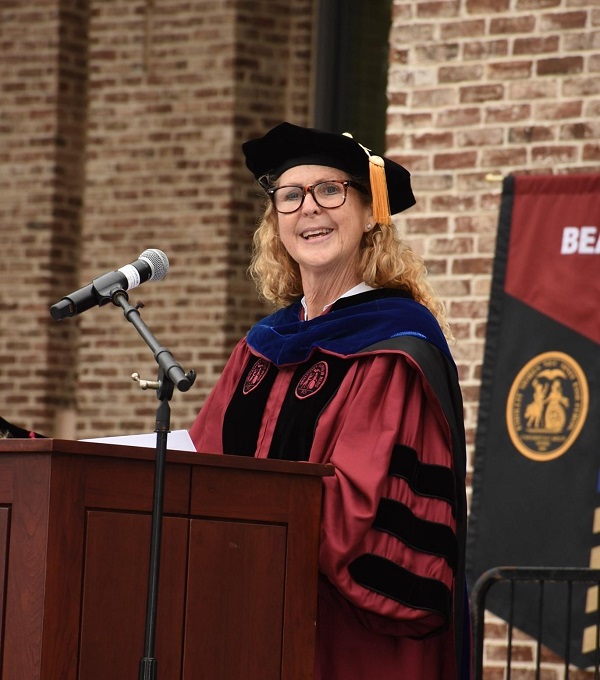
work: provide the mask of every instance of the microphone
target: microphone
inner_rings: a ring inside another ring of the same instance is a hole
[[[130,290],[147,281],[160,280],[166,276],[169,266],[169,262],[165,253],[157,249],[147,249],[140,254],[139,259],[115,271],[109,272],[94,279],[92,283],[66,296],[50,308],[51,317],[56,320],[74,316],[86,311],[92,307],[104,305],[111,301],[111,297],[115,290]]]

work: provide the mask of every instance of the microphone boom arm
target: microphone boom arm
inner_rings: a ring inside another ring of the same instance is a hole
[[[186,373],[167,348],[161,346],[142,319],[138,309],[130,304],[128,296],[125,290],[121,288],[117,288],[111,292],[110,298],[113,304],[122,308],[126,319],[135,327],[141,337],[152,351],[157,362],[165,377],[172,381],[179,391],[184,392],[188,391],[196,380],[196,374],[193,369]]]

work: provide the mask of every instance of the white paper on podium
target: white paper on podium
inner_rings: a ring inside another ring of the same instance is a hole
[[[85,442],[104,443],[116,445],[138,446],[140,447],[155,448],[156,444],[156,432],[139,434],[86,439],[79,440]],[[177,430],[169,433],[167,440],[167,447],[171,450],[197,452],[187,430]]]

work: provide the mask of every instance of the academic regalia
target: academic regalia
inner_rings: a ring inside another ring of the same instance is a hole
[[[20,439],[45,438],[45,436],[34,431],[31,431],[14,424],[1,417],[0,418],[0,438],[18,438]]]
[[[468,614],[464,610],[465,456],[461,401],[455,367],[441,330],[431,313],[400,290],[379,289],[338,300],[326,314],[303,322],[298,302],[260,321],[236,347],[219,380],[189,432],[198,451],[291,459],[334,465],[336,475],[325,478],[322,513],[315,680],[453,680],[468,677],[468,653],[463,655],[463,631]]]

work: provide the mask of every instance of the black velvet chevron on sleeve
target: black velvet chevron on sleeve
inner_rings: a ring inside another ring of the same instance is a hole
[[[419,461],[417,452],[413,448],[403,445],[396,445],[392,453],[389,470],[389,475],[404,479],[416,494],[446,501],[452,507],[453,515],[456,509],[455,477],[451,469],[438,465],[424,464]]]
[[[455,534],[450,527],[444,524],[433,522],[416,517],[407,506],[397,501],[387,498],[382,498],[373,524],[374,529],[385,532],[396,537],[401,541],[415,550],[423,553],[440,556],[444,558],[453,571],[456,571],[458,547]]]
[[[452,596],[450,591],[441,581],[415,575],[392,561],[380,556],[368,553],[360,556],[349,565],[349,571],[353,579],[362,586],[411,608],[434,612],[442,617],[446,625],[450,622],[452,609]]]

